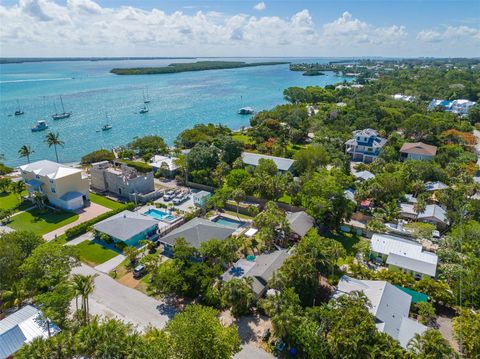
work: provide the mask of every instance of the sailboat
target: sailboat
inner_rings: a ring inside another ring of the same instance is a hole
[[[25,111],[21,110],[20,105],[18,99],[17,102],[17,109],[14,114],[16,116],[22,115],[25,113],[23,112]]]
[[[65,111],[62,97],[60,95],[60,99],[63,113],[58,113],[56,107],[55,102],[54,104],[55,110],[55,114],[54,114],[51,116],[53,120],[58,120],[68,118],[71,116],[71,112],[67,112]]]
[[[145,105],[144,104],[143,109],[142,107],[139,111],[140,114],[145,114],[149,112],[149,110],[147,106]]]
[[[146,87],[146,89],[143,93],[144,104],[146,104],[150,103],[150,101],[148,93],[148,87]]]

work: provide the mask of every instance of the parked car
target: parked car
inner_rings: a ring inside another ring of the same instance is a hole
[[[174,195],[170,195],[168,192],[165,196],[164,194],[163,200],[166,202],[171,201],[174,197]]]
[[[183,196],[181,197],[177,197],[173,199],[173,203],[176,205],[178,205],[186,201],[187,199],[188,198]]]
[[[144,265],[139,265],[135,267],[133,271],[133,277],[136,279],[141,278],[146,273],[146,269]]]

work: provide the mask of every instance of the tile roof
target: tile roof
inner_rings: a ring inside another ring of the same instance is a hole
[[[400,151],[402,153],[414,154],[423,155],[435,156],[437,151],[437,147],[420,142],[415,142],[417,143],[404,143],[401,148]]]
[[[294,160],[286,158],[271,156],[253,153],[247,152],[242,152],[242,159],[245,164],[253,166],[257,166],[260,159],[268,159],[273,161],[276,165],[279,170],[284,171],[288,171],[294,163]]]
[[[201,243],[205,242],[211,239],[223,240],[230,236],[236,229],[231,227],[226,226],[201,218],[194,218],[188,222],[159,239],[162,242],[173,245],[177,238],[183,238],[192,246],[196,248],[200,247]]]

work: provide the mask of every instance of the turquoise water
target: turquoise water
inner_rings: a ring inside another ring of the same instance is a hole
[[[82,155],[100,148],[109,148],[128,143],[133,137],[151,134],[159,134],[171,145],[179,132],[198,123],[220,123],[234,129],[249,125],[249,116],[237,115],[238,108],[251,105],[258,111],[283,103],[282,90],[290,86],[325,85],[349,80],[331,73],[326,76],[309,77],[289,70],[287,65],[283,65],[158,75],[130,76],[120,76],[108,73],[111,68],[118,67],[162,66],[175,62],[190,62],[195,60],[168,60],[77,61],[48,62],[0,65],[0,153],[5,154],[7,165],[20,165],[27,161],[18,158],[18,149],[25,144],[31,146],[35,152],[31,157],[31,161],[43,159],[55,160],[54,150],[42,142],[49,131],[58,132],[65,143],[64,148],[59,148],[59,161],[65,163],[78,161]],[[54,121],[49,116],[54,113],[54,101],[60,112],[59,95],[62,95],[66,110],[73,113],[70,118]],[[46,119],[49,126],[47,131],[32,133],[31,128],[38,119]],[[143,93],[146,88],[150,98],[149,113],[141,115],[137,112],[143,105]],[[106,112],[113,127],[110,131],[98,131],[106,122]],[[325,62],[332,59],[285,59],[294,62],[314,61]],[[17,106],[17,99],[25,113],[23,116],[13,116]],[[269,59],[249,59],[244,61],[269,61]]]
[[[144,214],[156,219],[161,220],[171,221],[175,219],[175,217],[174,216],[162,211],[155,209],[149,209],[149,210],[144,213]]]
[[[246,222],[236,220],[229,218],[221,216],[220,216],[216,218],[212,220],[212,221],[221,225],[234,228],[238,228],[244,225],[245,223]]]

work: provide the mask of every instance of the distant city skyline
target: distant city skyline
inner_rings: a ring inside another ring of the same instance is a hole
[[[222,1],[82,0],[0,0],[0,57],[138,56],[187,56],[191,57],[214,56],[276,56],[341,57],[364,56],[405,57],[431,56],[438,57],[467,57],[480,56],[480,1],[437,1],[429,0],[389,1],[385,0],[369,1],[289,1],[285,0],[257,1]]]

